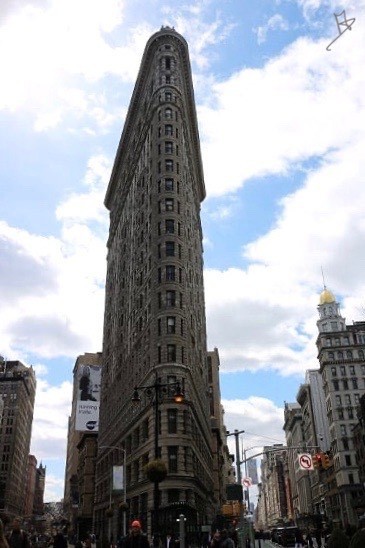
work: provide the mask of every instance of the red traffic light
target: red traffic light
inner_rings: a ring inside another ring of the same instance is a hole
[[[314,468],[317,469],[321,468],[322,464],[322,454],[320,453],[318,453],[312,456],[312,463]]]

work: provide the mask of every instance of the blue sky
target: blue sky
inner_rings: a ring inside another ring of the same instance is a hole
[[[364,29],[365,1],[297,0],[238,0],[189,2],[146,0],[2,0],[0,11],[0,36],[2,84],[0,88],[0,252],[0,289],[1,293],[0,354],[36,366],[38,383],[31,452],[47,466],[46,500],[59,500],[63,493],[64,460],[73,366],[79,353],[101,351],[108,216],[103,199],[145,43],[161,25],[174,26],[189,42],[207,195],[202,207],[207,322],[209,349],[219,348],[222,393],[227,429],[246,429],[242,442],[246,448],[283,440],[283,403],[294,401],[306,370],[317,366],[315,342],[318,298],[322,287],[321,266],[328,286],[338,298],[348,323],[364,317],[365,109],[365,36]],[[334,12],[357,18],[351,30],[344,33],[328,52],[325,47],[338,35]]]

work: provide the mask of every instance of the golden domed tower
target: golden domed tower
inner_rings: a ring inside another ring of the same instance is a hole
[[[318,309],[320,318],[317,322],[319,332],[326,332],[341,331],[345,330],[345,319],[341,316],[340,311],[340,307],[333,293],[325,286],[320,295]]]

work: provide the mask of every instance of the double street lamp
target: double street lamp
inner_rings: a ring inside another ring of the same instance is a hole
[[[179,381],[175,381],[164,383],[159,379],[156,371],[154,383],[146,386],[135,386],[132,399],[132,402],[137,405],[141,403],[140,390],[152,401],[154,409],[154,458],[157,462],[160,458],[159,449],[159,404],[162,402],[165,395],[172,397],[175,403],[183,403],[184,399],[184,395]],[[159,540],[159,512],[160,500],[159,485],[160,479],[155,478],[152,480],[154,484],[153,499],[153,510],[152,531],[153,541],[155,546],[158,546]]]

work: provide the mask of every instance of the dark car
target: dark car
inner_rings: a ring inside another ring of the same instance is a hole
[[[296,535],[299,529],[295,526],[288,526],[286,527],[278,527],[272,530],[272,540],[277,543],[286,548],[295,547],[296,541]]]

